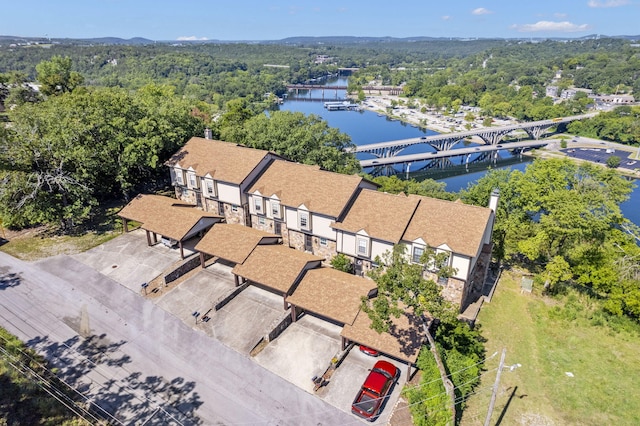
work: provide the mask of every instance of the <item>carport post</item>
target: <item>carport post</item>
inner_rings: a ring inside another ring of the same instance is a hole
[[[184,259],[185,257],[184,258],[183,243],[181,239],[179,242],[179,243],[181,259]]]
[[[292,322],[296,322],[297,320],[297,316],[296,314],[297,310],[295,305],[292,305],[291,308],[291,316]]]
[[[146,234],[148,246],[152,246],[150,235],[150,233],[147,229],[146,232]]]
[[[199,252],[201,267],[203,270],[205,267],[205,257],[203,252]]]
[[[123,220],[123,233],[128,233],[128,220],[126,218],[122,218]]]

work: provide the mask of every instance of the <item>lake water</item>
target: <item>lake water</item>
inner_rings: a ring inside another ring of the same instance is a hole
[[[325,119],[330,127],[338,128],[342,132],[348,134],[354,144],[359,145],[438,134],[430,130],[423,129],[398,121],[393,121],[372,111],[327,111],[322,101],[311,101],[306,98],[322,98],[322,91],[314,90],[310,92],[300,93],[297,97],[291,96],[280,106],[280,110],[297,111],[307,114],[315,114]],[[489,163],[481,163],[467,167],[463,165],[443,170],[431,170],[427,172],[412,172],[409,176],[417,179],[432,178],[446,183],[446,189],[450,192],[457,192],[482,177],[489,168],[496,169],[508,167],[512,169],[524,170],[531,159],[525,156],[521,158],[515,157],[504,151],[499,151],[500,158],[495,164]],[[634,223],[640,226],[640,185],[636,185],[629,200],[620,206],[624,215]],[[404,149],[403,154],[407,154],[434,150],[426,145],[418,145]],[[345,77],[329,82],[328,85],[346,86],[348,81]],[[333,101],[336,95],[335,91],[325,91],[325,101]],[[337,91],[338,98],[344,98],[344,91]]]

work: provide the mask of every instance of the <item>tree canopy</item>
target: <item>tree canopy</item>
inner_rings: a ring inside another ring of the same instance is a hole
[[[623,269],[619,262],[621,257],[627,258],[626,266],[631,259],[640,257],[640,248],[635,243],[633,235],[627,232],[632,226],[621,214],[619,204],[627,199],[633,184],[619,175],[614,170],[585,163],[577,164],[566,159],[535,160],[524,172],[507,170],[491,171],[476,184],[461,193],[463,201],[485,206],[492,190],[498,187],[500,194],[494,230],[496,249],[494,254],[508,261],[524,261],[552,291],[559,284],[572,283],[610,298],[609,310],[640,318],[639,300],[640,276],[636,270]]]
[[[151,185],[159,178],[160,166],[185,141],[194,134],[201,133],[204,126],[202,121],[192,115],[189,104],[172,96],[171,88],[149,86],[135,93],[117,89],[97,89],[67,93],[51,97],[42,102],[25,104],[9,113],[12,124],[0,134],[0,180],[0,212],[7,226],[24,226],[30,224],[57,223],[67,228],[90,217],[99,201],[112,197],[127,196],[138,185]]]

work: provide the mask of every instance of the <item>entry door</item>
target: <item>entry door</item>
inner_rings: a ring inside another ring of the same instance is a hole
[[[307,234],[305,234],[305,251],[313,252],[312,240],[312,236]]]

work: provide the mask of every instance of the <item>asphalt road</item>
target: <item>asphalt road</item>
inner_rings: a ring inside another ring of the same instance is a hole
[[[129,289],[68,256],[59,256],[33,263],[24,262],[0,252],[0,324],[48,358],[59,370],[58,377],[79,391],[92,403],[94,410],[113,424],[162,425],[333,425],[354,424],[354,417],[307,393],[201,332],[190,328],[180,320]]]

